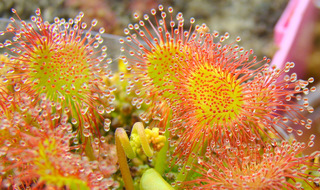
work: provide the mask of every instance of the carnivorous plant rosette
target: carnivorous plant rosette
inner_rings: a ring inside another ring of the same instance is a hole
[[[174,83],[178,82],[177,73],[181,72],[181,63],[186,59],[189,40],[195,37],[203,26],[192,27],[195,21],[194,17],[190,19],[190,28],[186,31],[184,28],[184,18],[182,13],[178,13],[175,21],[172,7],[168,7],[168,14],[162,5],[158,5],[159,13],[154,9],[151,10],[152,17],[146,14],[143,17],[144,21],[136,14],[133,16],[140,21],[135,24],[129,24],[127,28],[123,30],[127,37],[119,42],[126,45],[121,49],[132,56],[127,58],[124,55],[122,58],[133,76],[129,81],[130,83],[126,91],[135,90],[135,94],[139,97],[133,103],[140,107],[142,103],[146,103],[150,107],[147,111],[140,115],[141,119],[148,122],[150,118],[161,121],[164,125],[168,122],[167,118],[170,111],[169,105],[175,100],[178,99]],[[159,19],[157,15],[158,14],[162,17]]]
[[[103,120],[103,113],[113,111],[112,102],[114,98],[111,94],[110,88],[102,82],[102,76],[108,76],[112,73],[107,68],[106,54],[107,46],[99,46],[103,41],[100,34],[105,31],[102,27],[95,36],[91,31],[98,21],[93,20],[90,28],[81,20],[84,15],[81,13],[73,19],[68,20],[55,18],[53,24],[43,20],[41,14],[40,9],[36,9],[36,16],[32,16],[30,24],[22,20],[13,8],[12,11],[19,18],[19,22],[11,18],[12,23],[7,26],[6,31],[0,33],[3,35],[9,33],[15,35],[11,40],[7,39],[0,47],[9,50],[9,54],[5,53],[11,61],[4,63],[5,67],[10,68],[4,77],[2,86],[11,86],[13,91],[17,94],[27,93],[33,100],[35,105],[41,101],[47,99],[57,104],[56,110],[63,110],[65,114],[69,114],[73,125],[78,127],[79,132],[84,137],[88,137],[93,134],[100,135],[100,130],[98,126]]]
[[[77,141],[77,133],[73,131],[72,124],[68,122],[68,116],[65,114],[59,114],[53,110],[57,107],[50,101],[43,101],[42,104],[34,107],[30,98],[25,95],[20,99],[9,95],[6,97],[1,97],[10,102],[0,109],[1,113],[0,120],[0,154],[1,182],[0,187],[8,189],[13,188],[24,188],[41,189],[50,187],[60,189],[64,188],[73,189],[78,189],[107,188],[118,185],[110,176],[117,171],[113,169],[110,161],[108,166],[102,165],[108,163],[108,159],[101,162],[97,160],[91,161],[85,156],[78,153],[79,145],[74,142],[75,138]],[[113,168],[117,164],[113,161]]]
[[[233,147],[229,149],[217,148],[213,148],[207,151],[204,157],[199,158],[196,170],[202,175],[196,179],[184,182],[186,189],[285,189],[312,189],[318,187],[320,182],[319,171],[319,161],[320,151],[315,152],[310,155],[302,155],[301,152],[307,148],[306,144],[293,140],[292,142],[284,141],[277,143],[268,144],[263,149],[259,144],[251,146],[245,146]],[[314,146],[313,140],[315,136],[311,134],[308,146]]]
[[[285,68],[279,69],[268,65],[269,60],[265,58],[257,62],[252,50],[246,51],[235,43],[241,38],[229,44],[223,42],[230,37],[228,33],[218,39],[218,32],[202,36],[196,39],[190,49],[190,56],[185,56],[180,58],[191,58],[181,64],[188,63],[181,66],[186,68],[177,73],[176,91],[181,98],[176,104],[172,104],[175,124],[169,130],[180,138],[176,153],[180,157],[196,152],[201,149],[205,150],[207,146],[219,146],[223,147],[238,146],[242,144],[259,141],[262,143],[273,138],[283,139],[285,134],[295,131],[298,135],[302,135],[302,130],[295,128],[302,126],[309,129],[313,120],[303,117],[302,112],[313,112],[313,108],[308,103],[308,99],[301,96],[315,91],[315,87],[308,88],[309,83],[313,83],[313,77],[306,81],[297,79],[297,74],[285,75],[293,67],[294,63],[287,63]],[[305,100],[302,104],[296,100]]]
[[[295,189],[319,186],[319,152],[305,156],[301,153],[308,146],[313,147],[315,135],[311,135],[307,144],[296,142],[290,134],[303,135],[303,128],[310,129],[312,122],[303,112],[314,112],[304,94],[316,91],[316,87],[308,87],[315,79],[300,80],[296,73],[288,74],[295,64],[290,62],[280,69],[269,65],[270,59],[264,58],[259,61],[252,50],[247,51],[238,45],[240,37],[228,43],[229,34],[220,35],[215,31],[210,33],[206,24],[196,25],[194,17],[187,23],[181,13],[174,15],[172,6],[166,10],[160,4],[157,9],[151,9],[151,15],[133,15],[137,22],[124,29],[125,37],[120,39],[121,49],[118,71],[114,76],[108,66],[111,61],[106,58],[107,47],[102,45],[104,29],[92,33],[98,21],[94,20],[89,27],[81,20],[85,14],[81,13],[73,19],[54,18],[53,24],[43,20],[39,8],[29,22],[23,21],[13,8],[12,11],[18,19],[10,18],[11,22],[0,35],[13,35],[13,39],[6,39],[0,46],[4,51],[0,58],[0,188],[109,189],[157,189],[161,190],[193,188],[198,189],[276,189],[284,186],[289,189]],[[133,113],[139,115],[142,122]]]

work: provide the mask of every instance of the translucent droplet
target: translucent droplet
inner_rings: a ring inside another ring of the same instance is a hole
[[[85,129],[83,130],[83,134],[85,137],[89,137],[90,136],[90,132],[89,129]]]
[[[64,110],[65,113],[68,113],[70,110],[67,106]]]
[[[302,136],[303,135],[303,131],[301,130],[297,130],[297,135]]]
[[[307,119],[307,123],[312,124],[312,119]]]
[[[316,136],[313,134],[311,136],[310,134],[309,140],[312,141],[314,140]]]
[[[287,127],[287,131],[288,133],[292,133],[293,129],[291,127]]]
[[[94,144],[98,145],[100,141],[99,138],[95,137],[97,138],[94,138]]]
[[[309,83],[313,83],[314,82],[314,78],[312,77],[311,76],[308,80]]]
[[[67,126],[68,125],[62,124],[61,127],[62,130],[66,130]]]
[[[91,125],[87,122],[85,122],[83,126],[84,126],[85,129],[88,129],[90,126]]]
[[[74,138],[73,141],[73,142],[75,145],[79,144],[79,139],[78,138]]]
[[[11,142],[9,140],[5,140],[4,145],[8,147],[11,146]]]
[[[35,11],[36,15],[39,16],[41,15],[41,12],[39,8],[38,7]]]
[[[314,112],[314,108],[310,106],[307,108],[307,109],[309,113],[313,113]]]
[[[98,106],[97,110],[99,114],[103,114],[104,112],[104,107],[105,106],[102,105]]]
[[[308,146],[309,147],[313,147],[314,145],[314,141],[309,141]]]
[[[88,109],[88,108],[89,107],[85,106],[81,108],[80,111],[81,114],[84,115],[87,113]]]
[[[312,92],[315,92],[316,91],[316,87],[314,86],[310,88],[311,93]]]
[[[104,178],[103,174],[99,173],[96,175],[96,180],[100,181]]]
[[[111,120],[107,118],[104,120],[104,129],[107,133],[110,129]]]
[[[306,124],[305,127],[307,129],[311,129],[311,124]]]
[[[98,21],[95,19],[93,19],[91,23],[91,24],[93,27],[97,25]]]
[[[83,29],[86,29],[87,25],[87,24],[83,22],[81,25],[82,30]]]
[[[77,124],[77,119],[73,118],[72,117],[71,122],[74,126],[75,125]]]
[[[283,117],[282,119],[284,123],[286,123],[290,120],[286,117]]]
[[[301,188],[302,187],[302,183],[300,182],[296,182],[295,187],[297,188]]]

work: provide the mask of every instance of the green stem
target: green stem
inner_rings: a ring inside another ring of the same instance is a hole
[[[120,168],[121,173],[125,184],[126,190],[133,190],[134,188],[133,182],[131,174],[129,167],[127,163],[127,157],[131,159],[135,158],[136,154],[131,145],[128,137],[124,129],[122,128],[117,128],[115,132],[116,147],[117,151],[118,161]],[[143,124],[140,122],[136,122],[138,123],[135,123],[132,129],[131,134],[136,133],[134,134],[138,134],[144,153],[149,157],[153,156],[153,152],[148,142]]]
[[[91,143],[91,138],[89,137],[83,137],[85,142],[86,142],[85,146],[85,150],[84,150],[86,155],[89,159],[90,160],[92,161],[96,159],[94,155],[93,149]]]
[[[153,151],[150,146],[148,140],[146,136],[144,127],[142,123],[140,122],[136,122],[133,127],[132,132],[133,133],[137,133],[140,139],[141,145],[145,154],[149,157],[151,157],[153,155]]]
[[[193,170],[192,169],[194,166],[195,162],[197,162],[197,160],[192,157],[190,153],[190,155],[187,161],[183,166],[181,169],[181,170],[177,176],[176,180],[176,184],[178,182],[183,182],[187,180],[190,176],[190,172],[188,172]],[[197,143],[197,144],[192,151],[193,153],[198,154],[201,156],[205,154],[206,146],[200,147],[200,143]],[[189,166],[191,169],[189,171],[186,169],[186,166]],[[199,153],[199,149],[201,149],[200,155]],[[204,144],[206,144],[205,142]]]
[[[169,148],[169,140],[168,142],[169,136],[170,134],[168,130],[171,125],[171,123],[170,123],[172,111],[170,111],[170,112],[166,126],[164,136],[166,137],[166,141],[164,147],[159,151],[155,160],[156,160],[155,166],[155,170],[161,175],[164,173],[166,164],[167,162],[167,152]]]
[[[127,145],[125,141],[126,140],[123,140],[124,133],[127,139],[128,138],[123,128],[118,128],[115,133],[116,150],[117,150],[118,161],[120,169],[125,186],[126,190],[134,190],[133,180],[132,179],[131,174],[127,161],[126,155],[122,141]],[[133,152],[135,156],[135,154],[132,149],[132,153]],[[131,148],[130,144],[129,142],[129,145]],[[132,156],[131,154],[130,156]]]
[[[124,151],[126,156],[131,159],[135,158],[136,156],[136,154],[132,148],[128,137],[125,130],[122,128],[117,128],[115,132],[116,139],[120,140],[119,141],[119,146],[121,146]]]
[[[186,170],[186,166],[188,166],[192,167],[192,166],[194,162],[194,160],[190,155],[186,163],[184,164],[179,173],[177,176],[176,181],[176,185],[178,181],[179,182],[184,182],[187,178],[189,171]]]
[[[91,161],[96,160],[96,158],[94,155],[94,153],[92,145],[92,140],[90,136],[88,137],[84,136],[83,132],[84,128],[83,126],[84,120],[84,119],[80,117],[77,118],[80,120],[77,122],[81,123],[79,125],[79,137],[81,141],[85,146],[84,149],[85,154],[89,159]],[[70,99],[66,99],[67,103],[69,105],[71,112],[71,116],[78,116],[80,113],[78,113],[79,108],[80,110],[79,106],[76,106]]]

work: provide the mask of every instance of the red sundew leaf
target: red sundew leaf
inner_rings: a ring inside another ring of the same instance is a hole
[[[287,135],[285,131],[291,132],[295,131],[298,135],[302,135],[301,131],[290,127],[289,122],[296,126],[303,126],[310,129],[310,122],[305,122],[307,119],[299,112],[304,111],[308,111],[308,103],[300,104],[295,100],[300,99],[300,94],[308,89],[306,81],[298,80],[287,81],[285,76],[283,80],[281,76],[287,68],[280,70],[275,68],[271,69],[268,64],[269,60],[265,58],[260,61],[256,61],[256,57],[250,58],[253,53],[251,50],[242,52],[235,43],[225,44],[221,42],[215,42],[212,34],[208,34],[193,43],[191,50],[193,55],[182,67],[187,67],[177,74],[178,81],[174,83],[176,93],[177,91],[182,98],[170,107],[174,110],[174,118],[179,122],[174,122],[175,129],[171,134],[180,136],[179,143],[174,155],[179,155],[180,159],[185,156],[189,157],[192,152],[198,152],[201,147],[207,147],[209,144],[214,143],[222,147],[231,147],[252,142],[262,143],[273,138],[284,139]],[[188,141],[189,145],[185,146]]]
[[[147,122],[152,118],[163,118],[159,125],[164,128],[166,124],[168,112],[170,112],[169,105],[173,103],[179,98],[176,93],[174,83],[178,81],[176,75],[181,71],[181,63],[190,55],[188,43],[193,40],[203,31],[200,30],[207,26],[204,26],[194,28],[193,25],[195,21],[193,17],[190,21],[191,25],[188,31],[184,31],[183,25],[184,21],[182,13],[178,13],[175,20],[172,7],[168,7],[168,13],[164,10],[162,5],[159,6],[159,18],[156,9],[151,10],[152,16],[144,15],[143,20],[135,13],[135,18],[140,19],[137,24],[130,24],[124,30],[125,35],[127,35],[125,39],[121,39],[119,43],[124,44],[122,50],[128,53],[131,57],[121,57],[128,66],[133,77],[128,82],[132,84],[136,84],[136,88],[128,87],[127,92],[133,89],[138,90],[137,96],[142,98],[143,102],[147,102],[150,107],[145,113],[141,115],[143,120]],[[140,107],[141,103],[133,104]]]
[[[7,74],[8,82],[6,86],[10,85],[14,86],[15,93],[26,93],[33,97],[36,104],[41,101],[40,95],[44,94],[46,99],[56,102],[61,104],[62,109],[69,108],[71,117],[77,120],[79,132],[81,132],[82,124],[86,122],[91,123],[90,134],[92,134],[100,136],[100,131],[97,126],[103,119],[104,114],[100,114],[97,110],[99,106],[109,107],[114,100],[105,100],[101,99],[103,91],[109,88],[104,86],[103,78],[106,74],[107,63],[106,56],[106,46],[100,48],[98,42],[103,42],[99,33],[93,38],[84,34],[86,26],[82,21],[83,13],[68,21],[64,19],[55,18],[53,24],[43,20],[40,9],[36,9],[36,15],[31,18],[32,23],[28,23],[20,19],[16,11],[13,11],[19,19],[20,23],[11,18],[12,23],[5,33],[11,33],[15,35],[14,40],[5,42],[6,47],[11,53],[9,62],[6,62],[6,67],[11,68],[13,72]],[[89,34],[96,23],[95,20],[85,33]],[[79,112],[84,106],[88,106],[87,111],[82,113]],[[23,79],[22,84],[19,78]]]
[[[48,186],[60,184],[59,187],[64,186],[70,188],[75,185],[84,189],[97,188],[108,188],[114,184],[110,180],[110,175],[116,172],[115,146],[111,146],[104,142],[101,148],[95,140],[96,147],[102,152],[108,151],[109,156],[104,156],[105,160],[100,160],[90,161],[86,156],[80,156],[77,151],[81,145],[77,143],[71,144],[77,137],[77,133],[73,132],[71,123],[68,123],[68,115],[64,114],[56,110],[52,109],[56,104],[47,100],[34,107],[27,94],[23,98],[13,97],[9,106],[1,109],[0,124],[1,128],[0,135],[0,157],[1,174],[3,181],[0,188],[19,187],[26,187],[31,186],[36,189],[40,189],[45,188],[42,186]],[[101,170],[96,166],[101,164]],[[28,108],[21,110],[21,106]]]
[[[198,162],[200,164],[195,166],[195,172],[199,172],[202,176],[194,180],[184,182],[185,188],[188,189],[210,189],[214,188],[218,189],[222,188],[233,189],[243,188],[254,189],[278,189],[276,188],[300,189],[300,183],[291,183],[295,181],[302,181],[304,185],[313,188],[316,186],[311,182],[314,180],[318,181],[318,176],[310,174],[319,170],[319,163],[313,163],[312,160],[317,157],[319,157],[319,152],[315,152],[314,154],[304,156],[300,153],[306,148],[303,148],[302,143],[296,142],[289,143],[284,140],[281,144],[267,145],[270,148],[266,148],[261,151],[260,147],[251,146],[247,147],[236,147],[220,152],[216,152],[217,149],[210,150],[205,158]]]

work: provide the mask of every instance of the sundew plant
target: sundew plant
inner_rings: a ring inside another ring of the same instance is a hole
[[[71,122],[78,130],[82,137],[81,140],[86,142],[90,145],[86,149],[88,155],[93,160],[93,156],[90,149],[91,143],[90,136],[94,133],[100,137],[100,130],[97,125],[104,119],[103,115],[105,111],[109,112],[113,109],[112,104],[113,99],[110,96],[110,89],[102,82],[102,78],[108,75],[106,68],[107,64],[106,57],[106,52],[107,47],[103,46],[98,51],[94,51],[103,41],[99,33],[92,37],[90,32],[96,24],[96,20],[92,20],[92,26],[85,32],[88,24],[81,22],[84,13],[80,13],[75,19],[70,19],[67,21],[63,19],[55,18],[53,23],[51,24],[42,20],[40,9],[38,9],[35,16],[31,17],[31,24],[24,21],[16,22],[14,18],[11,18],[12,23],[8,25],[6,33],[10,33],[14,34],[13,40],[7,40],[0,46],[9,49],[11,54],[10,61],[4,63],[9,69],[5,78],[5,82],[0,86],[11,88],[15,92],[13,96],[20,96],[23,94],[27,94],[33,98],[34,105],[41,103],[41,101],[48,100],[55,104],[56,114],[64,113],[70,116]],[[99,32],[103,33],[105,29],[101,28]],[[11,12],[15,13],[14,8]]]
[[[307,155],[303,152],[314,146],[315,135],[308,136],[308,142],[299,142],[294,138],[312,127],[312,120],[307,116],[314,111],[305,95],[316,91],[313,78],[303,80],[290,71],[295,65],[289,61],[283,69],[269,65],[270,58],[257,59],[253,50],[246,50],[239,46],[240,36],[231,41],[228,33],[221,35],[203,23],[198,24],[194,18],[186,20],[181,12],[175,13],[173,8],[160,5],[149,14],[133,16],[137,21],[124,29],[124,36],[119,40],[120,50],[116,62],[107,57],[107,46],[102,44],[110,39],[104,37],[104,28],[96,29],[97,20],[93,20],[90,26],[81,21],[85,15],[81,13],[73,19],[55,18],[52,23],[43,20],[39,8],[29,21],[22,20],[13,8],[14,17],[4,31],[0,31],[0,35],[13,37],[0,42],[1,53],[0,116],[0,185],[2,189],[115,189],[138,190],[199,189],[318,189],[320,181],[319,151]],[[109,64],[118,64],[118,70],[109,69]],[[132,123],[130,127],[118,125]]]

